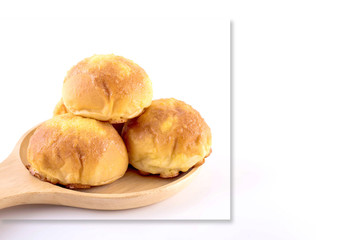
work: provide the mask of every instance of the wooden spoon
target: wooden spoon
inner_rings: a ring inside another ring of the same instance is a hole
[[[13,206],[27,204],[48,204],[69,206],[83,208],[105,210],[117,210],[133,208],[145,206],[162,201],[178,192],[188,185],[191,181],[199,172],[200,167],[194,168],[174,178],[167,179],[163,179],[157,176],[142,176],[137,173],[136,170],[130,167],[122,178],[110,184],[93,188],[80,190],[71,190],[46,182],[44,182],[32,176],[25,167],[27,163],[27,147],[30,139],[36,128],[36,126],[24,134],[18,142],[9,157],[0,164],[0,209]]]

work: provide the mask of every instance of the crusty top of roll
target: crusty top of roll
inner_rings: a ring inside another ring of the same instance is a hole
[[[92,118],[113,123],[119,123],[124,122],[139,115],[143,109],[151,104],[153,93],[151,81],[146,73],[142,68],[132,61],[123,57],[111,54],[109,55],[95,55],[81,61],[69,70],[64,80],[62,95],[64,103],[67,109],[74,114]]]
[[[164,99],[154,100],[149,108],[147,108],[143,114],[136,118],[130,120],[123,126],[122,135],[127,147],[130,163],[139,170],[156,174],[161,174],[161,176],[166,177],[177,175],[179,171],[186,171],[209,155],[211,150],[211,132],[209,127],[199,113],[189,105],[181,101],[172,98],[170,99]]]
[[[112,182],[124,175],[128,165],[128,160],[127,151],[121,138],[112,125],[106,122],[101,122],[93,119],[85,118],[68,113],[57,116],[41,124],[36,130],[30,139],[29,143],[27,156],[31,173],[44,180],[72,187],[84,187],[101,185]]]

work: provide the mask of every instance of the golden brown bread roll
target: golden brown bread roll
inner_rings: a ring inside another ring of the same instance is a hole
[[[112,125],[106,122],[101,122],[93,119],[85,118],[68,113],[62,115],[56,116],[40,125],[36,130],[30,139],[27,152],[28,168],[33,175],[43,180],[56,184],[64,185],[70,188],[87,188],[91,186],[103,185],[114,181],[123,176],[127,169],[128,165],[128,155],[123,141]]]
[[[53,112],[53,116],[61,115],[64,114],[69,113],[64,104],[62,98],[57,104]],[[119,134],[120,136],[124,123],[114,123],[116,124],[112,124],[112,125]]]
[[[153,95],[152,84],[148,76],[144,70],[132,61],[120,56],[111,55],[95,55],[89,58],[84,59],[68,71],[63,83],[62,97],[67,110],[73,114],[113,123],[121,123],[137,116],[142,113],[143,109],[151,104]]]
[[[143,114],[136,118],[132,119],[125,123],[122,132],[122,136],[127,148],[130,164],[139,170],[143,174],[149,173],[154,174],[159,174],[162,178],[174,177],[178,175],[180,171],[185,172],[194,166],[203,164],[204,160],[211,152],[211,133],[210,129],[200,114],[189,105],[181,101],[172,98],[170,99],[164,99],[154,100],[151,105],[147,108]]]

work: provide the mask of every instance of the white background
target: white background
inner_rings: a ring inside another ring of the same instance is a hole
[[[117,239],[124,237],[130,239],[157,239],[161,238],[178,239],[248,239],[252,240],[287,239],[361,239],[361,209],[360,175],[361,113],[360,109],[361,101],[361,32],[361,6],[359,1],[323,1],[319,0],[291,1],[284,0],[268,1],[186,1],[176,4],[165,1],[145,1],[109,8],[109,1],[102,1],[102,8],[91,1],[93,7],[84,9],[83,14],[153,16],[224,16],[232,18],[233,99],[232,212],[232,221],[187,221],[167,222],[163,221],[105,222],[4,222],[0,230],[7,240],[25,236],[29,239],[50,236],[54,239],[96,238]],[[82,4],[68,7],[43,3],[47,11],[36,10],[37,14],[49,16],[56,15],[72,16],[77,15]],[[29,15],[28,9],[33,3],[29,3],[12,7],[13,13]],[[3,16],[8,13],[8,9],[1,7]]]
[[[79,61],[94,54],[106,54],[113,53],[133,60],[146,70],[153,83],[154,99],[172,97],[185,101],[199,111],[211,128],[213,141],[212,147],[213,152],[202,168],[201,173],[189,187],[167,201],[152,206],[126,211],[97,211],[55,206],[30,206],[14,207],[0,211],[0,218],[5,219],[214,219],[223,220],[230,219],[230,60],[230,24],[229,19],[138,18],[16,18],[1,20],[0,27],[4,36],[0,41],[0,62],[2,78],[4,82],[1,89],[0,102],[3,115],[0,131],[1,159],[5,159],[22,134],[35,125],[51,117],[54,107],[61,97],[62,83],[67,71]]]

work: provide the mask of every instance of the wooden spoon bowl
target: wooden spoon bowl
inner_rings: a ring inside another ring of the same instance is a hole
[[[69,206],[83,208],[103,210],[117,210],[135,208],[150,205],[164,200],[178,192],[188,185],[195,176],[199,173],[200,167],[190,169],[189,171],[174,178],[167,179],[163,179],[157,176],[145,176],[139,175],[135,169],[129,167],[125,175],[116,181],[110,184],[102,186],[79,190],[73,190],[39,180],[31,175],[25,167],[27,164],[27,149],[29,140],[36,128],[35,126],[22,136],[7,159],[0,163],[0,209],[13,206],[27,204],[48,204]]]

